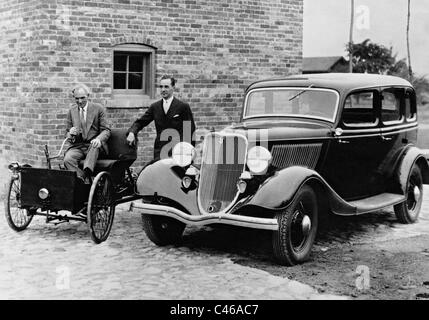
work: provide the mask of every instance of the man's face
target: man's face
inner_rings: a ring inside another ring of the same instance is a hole
[[[174,87],[171,84],[171,79],[164,79],[160,81],[160,89],[161,95],[163,99],[168,99],[172,96],[174,91]]]
[[[74,96],[77,106],[80,108],[84,107],[86,105],[88,97],[88,94],[83,90],[79,88],[74,92]]]

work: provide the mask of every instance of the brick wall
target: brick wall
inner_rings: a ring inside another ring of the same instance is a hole
[[[253,81],[263,78],[293,74],[301,72],[302,56],[302,0],[223,1],[171,0],[150,1],[142,0],[72,1],[60,0],[31,1],[19,0],[2,0],[0,6],[0,156],[9,160],[16,159],[36,165],[44,164],[43,144],[49,144],[52,153],[58,148],[64,133],[65,113],[73,101],[70,92],[71,85],[77,82],[85,82],[92,90],[92,100],[106,105],[108,116],[116,128],[128,128],[138,115],[142,113],[151,101],[143,100],[129,108],[116,108],[112,95],[112,52],[114,44],[139,43],[156,47],[155,76],[157,80],[164,73],[174,74],[178,80],[176,96],[190,103],[198,128],[221,128],[239,119],[243,90]],[[151,159],[154,130],[153,123],[139,134],[141,142],[137,166]]]

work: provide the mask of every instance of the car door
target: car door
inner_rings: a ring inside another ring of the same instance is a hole
[[[380,147],[385,156],[384,161],[380,163],[378,171],[382,173],[383,177],[384,190],[389,190],[389,184],[390,178],[394,172],[396,166],[396,162],[401,151],[407,144],[415,142],[415,137],[417,130],[417,123],[413,120],[414,115],[405,115],[410,113],[411,100],[410,99],[410,91],[403,87],[388,87],[380,89],[381,101],[381,133],[382,143]]]
[[[378,194],[383,190],[382,177],[378,169],[380,164],[384,158],[384,150],[380,148],[383,142],[380,131],[380,93],[378,89],[372,89],[370,90],[361,90],[353,92],[345,99],[343,108],[334,139],[331,140],[325,164],[325,177],[328,182],[340,196],[347,200],[359,199]]]

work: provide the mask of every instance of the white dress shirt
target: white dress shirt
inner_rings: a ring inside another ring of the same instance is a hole
[[[170,98],[166,100],[164,98],[163,101],[163,108],[166,115],[171,105],[173,98],[173,96],[170,97]]]

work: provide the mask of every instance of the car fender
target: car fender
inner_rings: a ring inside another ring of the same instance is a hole
[[[156,200],[162,204],[163,200],[168,201],[169,206],[173,202],[178,209],[185,211],[191,214],[199,214],[197,203],[196,189],[184,189],[181,183],[185,170],[182,168],[177,166],[171,158],[167,158],[151,163],[143,168],[138,177],[136,184],[136,192],[145,199]]]
[[[394,182],[400,189],[405,195],[409,175],[412,168],[416,163],[419,166],[421,171],[424,184],[429,184],[429,168],[428,163],[424,154],[422,150],[414,146],[409,146],[406,151],[401,154],[400,161],[395,172]]]
[[[270,178],[265,181],[259,188],[252,198],[247,201],[241,208],[245,210],[245,206],[255,206],[277,211],[285,209],[293,199],[297,192],[304,184],[308,183],[315,187],[326,196],[330,207],[335,212],[340,212],[344,214],[356,214],[356,208],[352,206],[342,199],[316,171],[305,167],[297,166],[292,166],[278,171]]]

